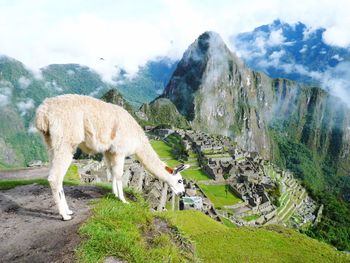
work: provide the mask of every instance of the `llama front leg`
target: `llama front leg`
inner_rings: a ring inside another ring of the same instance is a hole
[[[72,217],[69,215],[73,213],[68,207],[65,197],[63,187],[63,179],[65,175],[72,160],[72,154],[69,152],[63,152],[59,153],[54,153],[54,158],[53,156],[50,172],[48,179],[52,192],[55,203],[58,207],[59,213],[62,217],[63,220],[70,220]]]
[[[63,188],[62,186],[61,191],[62,200],[64,207],[64,208],[66,212],[67,215],[72,215],[74,214],[72,210],[70,210],[67,202],[65,196],[63,189]]]

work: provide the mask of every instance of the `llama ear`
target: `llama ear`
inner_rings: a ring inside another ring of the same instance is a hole
[[[174,174],[176,174],[184,170],[189,168],[191,166],[188,164],[181,164],[177,166],[174,171]]]
[[[174,173],[174,169],[171,168],[167,166],[166,165],[165,169],[168,173],[173,174]]]

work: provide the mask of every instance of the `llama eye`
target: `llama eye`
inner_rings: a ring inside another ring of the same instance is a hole
[[[183,182],[180,178],[178,181],[178,183],[182,183]]]

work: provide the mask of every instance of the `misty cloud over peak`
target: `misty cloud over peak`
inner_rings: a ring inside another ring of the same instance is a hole
[[[332,46],[326,43],[325,38],[326,29],[309,27],[300,22],[293,24],[289,24],[276,19],[273,23],[257,27],[253,31],[239,34],[231,39],[237,53],[246,63],[250,67],[255,70],[262,71],[268,75],[275,78],[283,77],[312,85],[320,86],[329,91],[331,94],[340,98],[350,106],[350,78],[346,77],[350,74],[350,67],[346,66],[350,59],[350,53],[349,49]]]

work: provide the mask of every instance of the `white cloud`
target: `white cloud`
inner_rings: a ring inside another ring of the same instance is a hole
[[[272,66],[277,67],[278,67],[278,66],[280,62],[281,56],[282,58],[285,54],[285,51],[283,50],[279,50],[281,51],[275,51],[269,56]]]
[[[67,70],[67,74],[71,76],[75,74],[75,71],[73,70]]]
[[[307,45],[304,45],[302,49],[298,51],[301,53],[305,53],[306,52],[308,48]]]
[[[271,46],[275,46],[282,45],[285,40],[285,36],[284,38],[282,29],[280,29],[271,32],[268,40],[268,44]]]
[[[48,89],[53,89],[58,92],[62,92],[63,90],[63,88],[57,84],[55,80],[51,80],[53,81],[46,81],[45,83],[45,87]]]
[[[9,104],[11,100],[12,92],[12,88],[11,90],[12,85],[11,83],[7,81],[1,80],[0,83],[0,107],[3,107]]]
[[[86,65],[94,69],[102,75],[104,79],[110,80],[119,70],[117,66],[125,68],[129,72],[134,72],[149,59],[162,55],[168,55],[174,58],[181,58],[184,51],[202,32],[209,30],[217,31],[227,43],[229,36],[248,31],[263,24],[271,23],[274,19],[279,18],[289,23],[300,21],[304,22],[312,28],[323,27],[327,29],[324,36],[325,40],[329,43],[346,46],[350,43],[350,24],[348,12],[350,8],[350,2],[346,0],[329,1],[273,0],[260,1],[256,0],[238,1],[225,0],[221,1],[178,0],[130,1],[101,0],[89,1],[78,0],[44,1],[16,0],[18,1],[0,1],[0,32],[1,38],[0,47],[1,53],[11,56],[23,62],[40,75],[38,68],[54,63],[77,63]],[[270,36],[270,43],[276,45],[283,42],[283,36],[277,31]]]
[[[32,81],[26,77],[25,76],[21,76],[18,80],[19,85],[21,89],[25,89],[30,85]]]
[[[332,56],[332,58],[339,61],[339,62],[344,60],[344,58],[339,56],[339,54],[335,54],[337,55]]]
[[[9,104],[10,100],[9,96],[3,95],[5,94],[0,94],[0,107],[3,107]]]
[[[327,30],[323,35],[323,39],[324,39],[326,43],[333,45],[344,47],[346,47],[350,45],[350,32],[349,27],[350,23],[350,19],[349,18],[346,25],[338,26],[333,26],[327,29]]]
[[[35,124],[31,123],[28,129],[28,132],[31,133],[37,133],[38,131],[34,125]]]
[[[350,107],[350,62],[341,62],[334,68],[330,69],[323,74],[321,81],[321,85],[328,90],[333,95],[337,97],[338,97]]]
[[[16,105],[21,114],[21,116],[24,116],[27,112],[35,107],[34,105],[34,101],[31,99],[26,99],[28,100],[18,102],[17,104],[16,102]]]
[[[309,39],[309,38],[312,34],[313,33],[314,33],[317,28],[308,27],[304,29],[303,34],[303,41],[305,41]]]

